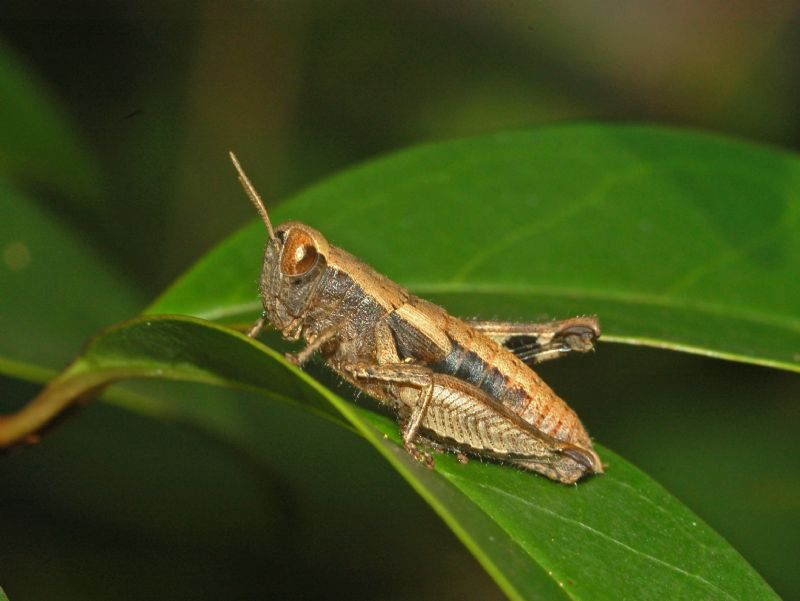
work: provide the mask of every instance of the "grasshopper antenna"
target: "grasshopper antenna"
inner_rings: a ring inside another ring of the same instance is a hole
[[[248,197],[260,215],[267,229],[270,239],[275,239],[275,235],[263,201],[248,178],[240,164],[235,154],[229,150],[229,155],[234,166],[238,174],[238,178]]]

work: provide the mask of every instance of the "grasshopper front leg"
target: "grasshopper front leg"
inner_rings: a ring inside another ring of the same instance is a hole
[[[332,326],[318,335],[315,339],[299,352],[295,354],[287,353],[285,356],[286,359],[298,366],[302,366],[305,362],[327,342],[333,339],[339,330],[338,326]]]
[[[268,322],[268,318],[265,310],[259,317],[257,321],[250,327],[246,333],[246,336],[250,338],[256,338],[263,329],[264,329]]]

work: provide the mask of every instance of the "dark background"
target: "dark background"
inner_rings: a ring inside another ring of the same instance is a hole
[[[19,181],[134,285],[142,307],[202,254],[253,215],[232,174],[225,152],[236,149],[270,205],[339,169],[404,146],[514,127],[578,120],[641,121],[700,128],[794,149],[800,144],[800,8],[796,2],[620,2],[552,3],[500,1],[334,2],[74,2],[2,0],[0,7],[0,49],[14,57],[68,119],[96,167],[98,184],[82,194],[67,194],[28,177]],[[162,424],[98,404],[36,449],[0,461],[0,581],[14,601],[31,599],[184,598],[499,598],[500,592],[431,512],[359,439],[283,406],[270,409],[282,427],[268,461],[251,457],[184,425]],[[576,408],[596,438],[650,473],[726,537],[785,598],[800,598],[797,551],[800,540],[800,386],[797,375],[662,352],[602,345],[599,353],[542,369],[565,398],[585,398],[586,381],[595,383],[597,394]],[[37,388],[2,378],[2,401],[30,398]],[[231,393],[231,402],[245,405],[261,400]],[[174,393],[210,394],[171,384]]]

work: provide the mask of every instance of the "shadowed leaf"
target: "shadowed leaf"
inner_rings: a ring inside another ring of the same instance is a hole
[[[99,174],[96,166],[81,142],[79,137],[57,104],[49,98],[44,85],[33,76],[33,70],[22,65],[22,61],[0,40],[0,149],[0,174],[12,179],[19,177],[47,185],[63,194],[83,200],[97,194]]]

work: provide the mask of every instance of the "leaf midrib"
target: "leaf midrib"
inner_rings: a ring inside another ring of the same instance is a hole
[[[493,294],[560,297],[574,299],[588,299],[602,301],[613,301],[628,304],[689,311],[784,329],[796,333],[800,333],[800,319],[774,313],[770,314],[753,311],[745,311],[724,305],[687,299],[678,299],[661,295],[639,293],[623,290],[601,290],[589,288],[578,288],[481,282],[444,282],[440,283],[426,282],[405,282],[404,286],[416,294],[461,294],[482,295]],[[195,315],[203,319],[214,320],[223,319],[257,311],[260,307],[258,300],[248,303],[241,303],[200,312]]]
[[[800,320],[784,315],[772,316],[764,313],[738,310],[729,306],[687,299],[678,299],[662,295],[635,293],[624,290],[600,290],[589,288],[577,288],[480,282],[463,283],[444,283],[407,283],[407,287],[417,293],[459,293],[482,294],[537,295],[580,299],[583,298],[596,300],[615,301],[629,304],[689,310],[716,316],[748,321],[756,324],[784,328],[800,334]]]

